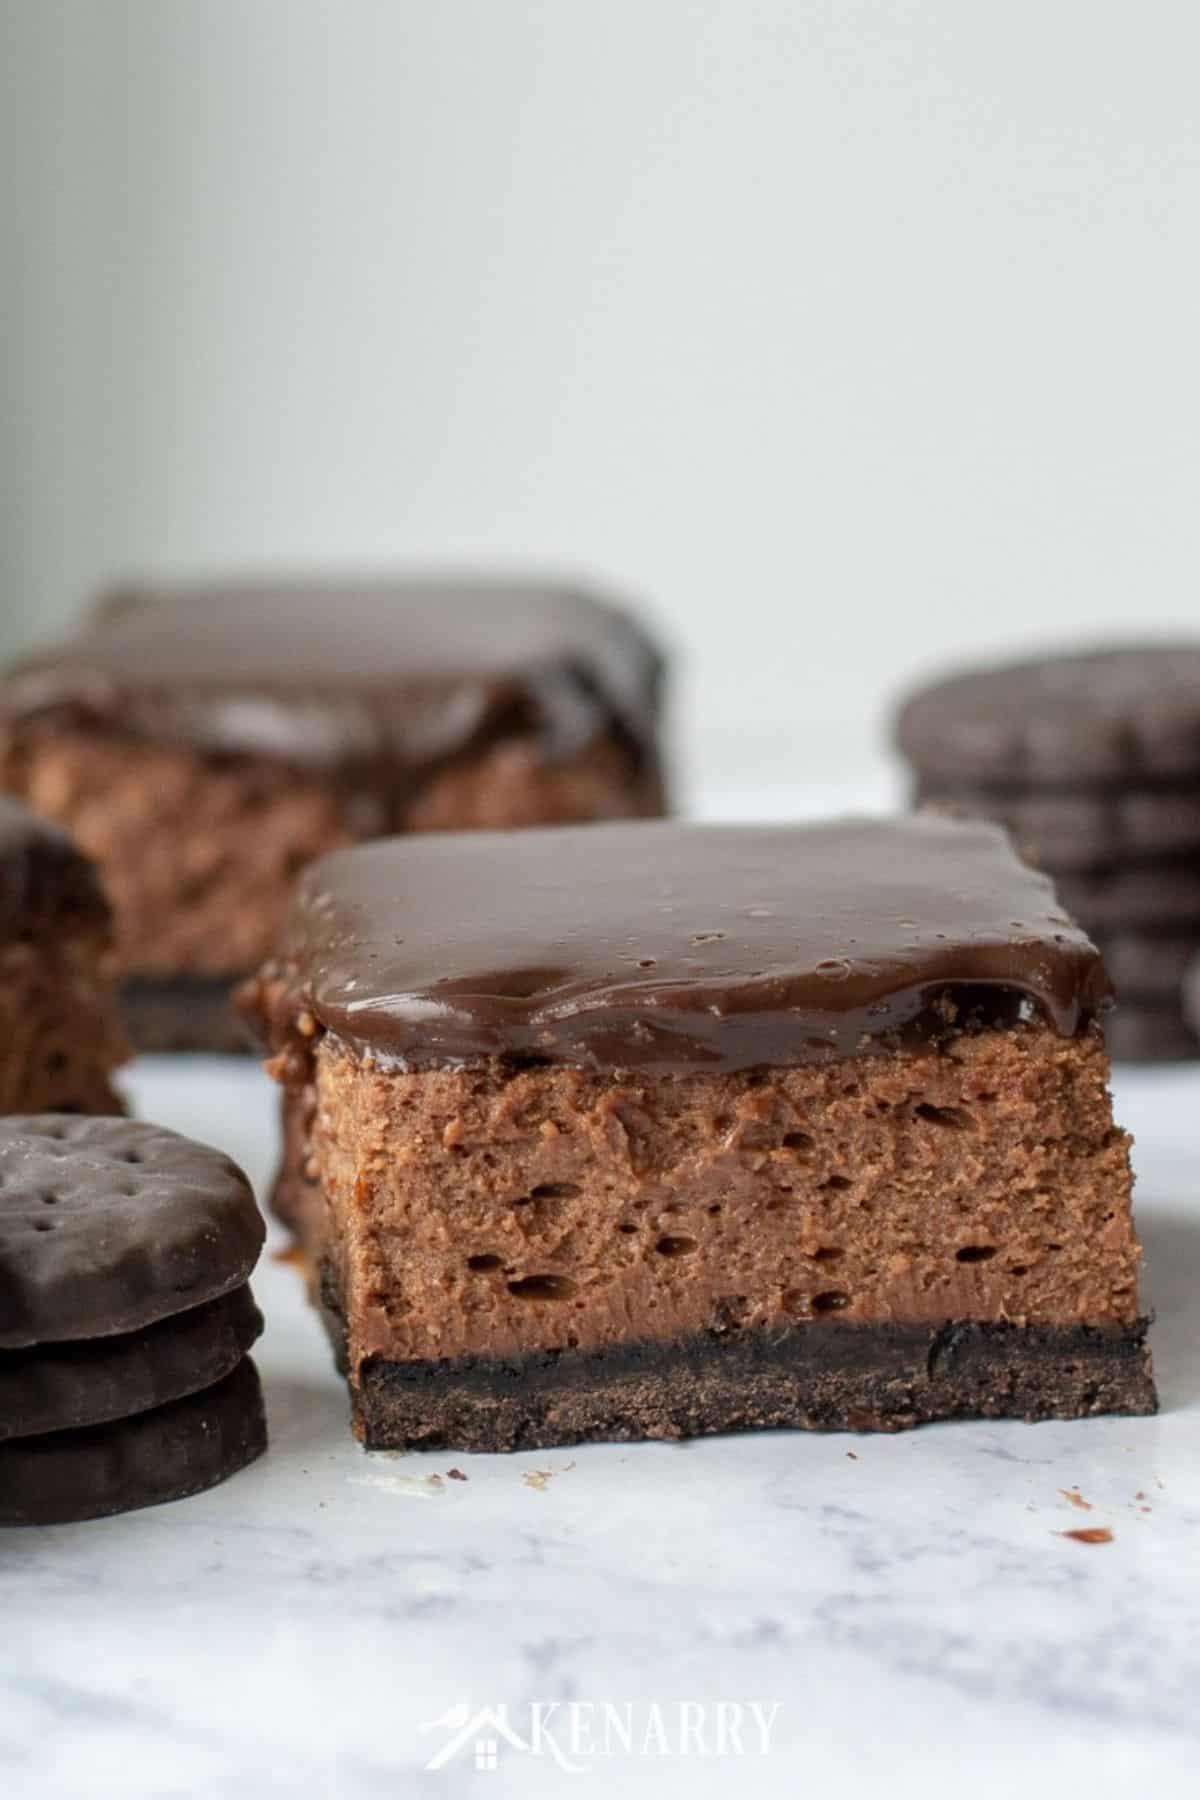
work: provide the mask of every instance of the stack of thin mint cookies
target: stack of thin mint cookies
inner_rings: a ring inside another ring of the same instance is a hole
[[[1083,924],[1101,950],[1119,1002],[1105,1025],[1110,1054],[1119,1060],[1168,1061],[1200,1055],[1199,1016],[1184,1006],[1185,977],[1200,953],[1200,643],[1106,649],[967,671],[922,688],[900,707],[895,738],[914,775],[914,802],[1002,822],[1025,858],[1052,876],[1064,909]]]
[[[222,1481],[261,1454],[267,1441],[259,1376],[247,1353],[263,1328],[247,1280],[263,1246],[264,1226],[245,1176],[226,1156],[161,1128],[120,1118],[48,1114],[0,1119],[0,1526],[58,1524],[113,1514],[190,1495]]]

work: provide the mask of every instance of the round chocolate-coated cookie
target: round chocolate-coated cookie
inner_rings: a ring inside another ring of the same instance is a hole
[[[1200,858],[1200,777],[1192,784],[1159,788],[1109,787],[1101,791],[992,788],[930,777],[917,782],[915,804],[967,817],[988,818],[1004,826],[1025,859],[1051,872],[1099,869],[1127,860],[1187,855]]]
[[[102,1517],[185,1497],[216,1485],[254,1460],[266,1447],[266,1425],[258,1373],[248,1356],[216,1386],[128,1419],[0,1444],[0,1526],[51,1525]]]
[[[1189,1026],[1200,1041],[1200,948],[1185,970],[1181,988],[1183,1015]]]
[[[1053,876],[1060,904],[1094,936],[1117,931],[1135,931],[1142,927],[1178,932],[1200,919],[1200,856],[1193,858],[1155,859],[1097,871],[1074,871]]]
[[[261,1250],[265,1229],[246,1177],[227,1156],[164,1129],[124,1118],[45,1115],[0,1119],[0,1349],[126,1334],[211,1300],[245,1282]]]
[[[247,1284],[211,1301],[127,1335],[0,1352],[0,1441],[90,1426],[150,1410],[215,1384],[235,1367],[261,1334],[263,1321]]]
[[[1109,1055],[1115,1061],[1146,1062],[1166,1062],[1190,1060],[1200,1057],[1200,1040],[1187,1024],[1178,1007],[1139,1007],[1120,1004],[1104,1021],[1104,1034]]]
[[[1142,1006],[1177,1009],[1186,972],[1200,951],[1200,924],[1193,923],[1186,931],[1108,931],[1094,934],[1120,1003],[1138,1009]]]
[[[1082,654],[1064,654],[964,671],[920,689],[901,706],[894,731],[900,751],[925,776],[944,776],[953,781],[1011,782],[1036,786],[1057,786],[1197,774],[1200,770],[1200,642],[1100,649]]]

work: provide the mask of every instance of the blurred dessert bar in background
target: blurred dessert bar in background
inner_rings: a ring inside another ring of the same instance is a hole
[[[112,1074],[129,1056],[117,1009],[111,910],[95,870],[62,830],[8,797],[0,796],[0,1083],[0,1113],[42,1112],[100,1114],[121,1112],[123,1104],[111,1085]]]
[[[228,1000],[230,986],[271,952],[296,875],[315,855],[385,833],[575,822],[657,815],[664,804],[658,737],[661,662],[653,642],[628,612],[569,586],[482,579],[400,579],[135,588],[112,595],[68,640],[22,661],[0,679],[0,786],[66,827],[100,867],[116,910],[119,967],[129,1030],[139,1048],[232,1048],[241,1040]]]

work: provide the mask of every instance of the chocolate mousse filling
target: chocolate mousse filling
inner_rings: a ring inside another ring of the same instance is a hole
[[[1061,1417],[1153,1410],[1154,1393],[1138,1300],[1127,1138],[1113,1123],[1101,1026],[1109,991],[1098,953],[993,826],[920,818],[769,829],[647,825],[385,842],[324,859],[302,881],[280,957],[245,994],[284,1087],[288,1143],[276,1204],[299,1234],[352,1392],[355,1429],[369,1446],[438,1445],[493,1449],[767,1426],[893,1428],[951,1416]]]

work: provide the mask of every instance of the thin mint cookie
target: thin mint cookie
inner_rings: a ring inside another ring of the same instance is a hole
[[[1120,1005],[1178,1008],[1184,980],[1190,965],[1200,951],[1200,925],[1193,921],[1186,930],[1118,930],[1094,934]]]
[[[990,819],[1004,826],[1025,859],[1054,872],[1104,868],[1131,858],[1166,857],[1188,853],[1200,858],[1200,777],[1191,782],[1157,787],[1109,786],[1104,789],[1023,790],[954,781],[934,776],[922,777],[917,784],[913,803],[964,816]]]
[[[159,1127],[128,1119],[43,1115],[0,1119],[0,1349],[101,1338],[133,1332],[220,1296],[245,1283],[262,1247],[265,1230],[246,1177],[227,1156]]]
[[[971,669],[921,688],[901,706],[894,732],[901,752],[923,777],[938,775],[952,781],[1006,782],[1039,787],[1200,775],[1200,642],[1105,649]]]
[[[267,1444],[260,1380],[251,1358],[245,1358],[221,1382],[208,1389],[128,1419],[0,1444],[0,1526],[61,1524],[111,1515],[189,1496],[220,1483],[262,1454]]]
[[[234,1369],[259,1336],[264,1323],[247,1284],[216,1299],[132,1333],[94,1340],[0,1351],[0,1441],[86,1427],[148,1411],[215,1384]]]
[[[1094,936],[1121,930],[1134,930],[1145,927],[1178,931],[1200,919],[1200,857],[1182,859],[1156,859],[1095,871],[1075,871],[1055,875],[1055,888],[1061,905]]]
[[[1109,1054],[1116,1061],[1145,1062],[1173,1062],[1200,1058],[1200,1040],[1182,1015],[1180,1001],[1170,1006],[1154,1006],[1118,1005],[1104,1022],[1104,1035]]]
[[[1185,971],[1181,989],[1183,1015],[1190,1028],[1200,1042],[1200,950]]]

